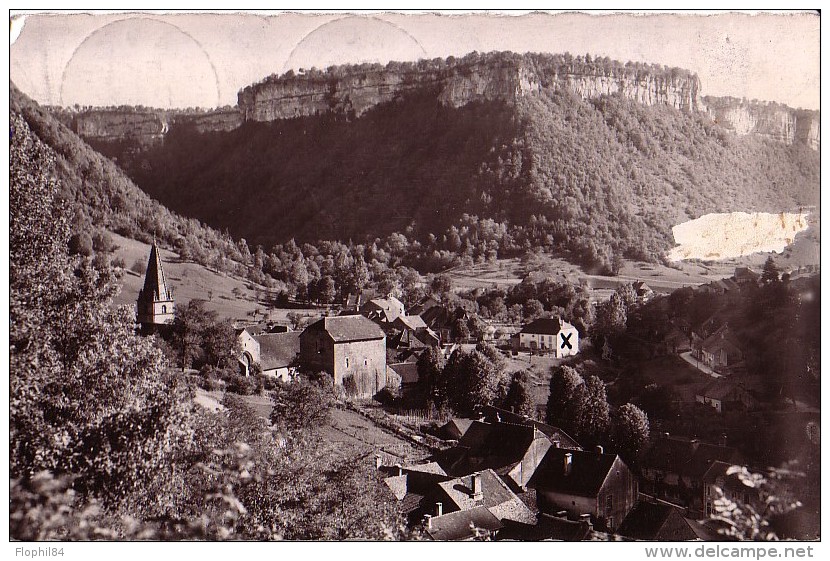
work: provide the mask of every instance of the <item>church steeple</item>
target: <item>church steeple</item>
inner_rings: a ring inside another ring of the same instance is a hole
[[[146,272],[143,288],[139,293],[138,300],[138,320],[144,331],[152,331],[155,326],[172,323],[175,311],[172,292],[167,283],[163,268],[159,250],[154,236]]]

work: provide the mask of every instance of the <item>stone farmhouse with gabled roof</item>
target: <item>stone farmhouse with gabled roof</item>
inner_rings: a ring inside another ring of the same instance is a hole
[[[536,500],[540,511],[552,514],[566,510],[570,519],[576,519],[585,514],[591,515],[594,525],[615,531],[634,506],[638,493],[637,479],[625,463],[615,454],[605,454],[600,446],[594,451],[573,450],[551,447],[533,474],[529,486],[536,490]]]
[[[524,490],[547,450],[554,445],[546,435],[532,426],[507,423],[488,423],[474,421],[459,440],[457,446],[438,454],[437,461],[450,476],[460,476],[487,469],[492,469],[500,476],[517,492]]]
[[[360,307],[360,313],[370,319],[376,322],[385,328],[390,327],[397,318],[405,315],[405,308],[403,303],[392,295],[385,298],[375,298],[368,301]]]
[[[693,511],[700,513],[704,509],[700,499],[702,495],[703,478],[706,472],[714,462],[719,461],[735,464],[743,464],[743,457],[735,448],[703,442],[698,439],[693,439],[677,436],[664,435],[655,441],[642,458],[642,475],[647,492],[661,498],[666,498],[674,502],[679,502]]]
[[[386,338],[384,333],[376,323],[361,315],[346,315],[348,316],[325,317],[310,325],[300,334],[300,365],[304,370],[325,371],[332,375],[335,385],[343,387],[347,393],[363,397],[373,396],[387,385]]]
[[[579,334],[577,328],[560,318],[544,318],[535,320],[523,328],[514,340],[518,349],[526,350],[551,352],[555,357],[562,357],[576,355],[579,351]]]
[[[242,349],[238,359],[241,373],[246,376],[250,374],[252,366],[256,363],[260,365],[263,375],[278,378],[286,383],[296,371],[300,348],[299,336],[300,332],[289,331],[274,333],[264,333],[257,331],[251,334],[252,329],[247,327],[236,329],[237,339]]]

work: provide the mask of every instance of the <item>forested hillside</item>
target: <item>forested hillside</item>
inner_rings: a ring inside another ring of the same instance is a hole
[[[786,145],[755,136],[738,136],[715,123],[705,113],[681,111],[664,105],[648,106],[615,95],[586,100],[566,90],[546,91],[519,97],[514,103],[498,101],[473,102],[458,108],[443,106],[429,93],[414,93],[371,109],[358,119],[332,114],[244,125],[230,132],[200,133],[191,128],[173,126],[163,143],[132,159],[120,157],[119,162],[143,189],[171,208],[268,248],[292,238],[311,242],[323,239],[363,241],[397,232],[418,243],[424,255],[443,250],[480,255],[492,250],[503,257],[536,246],[568,252],[575,261],[598,270],[613,270],[622,256],[656,261],[672,245],[671,226],[712,211],[781,211],[818,203],[818,154],[803,144]],[[460,237],[461,222],[469,222],[493,221],[487,232],[471,227]]]
[[[67,205],[70,210],[70,229],[72,233],[89,235],[99,229],[108,229],[128,237],[148,242],[155,236],[163,245],[188,250],[188,256],[199,263],[238,272],[241,254],[229,235],[221,233],[192,218],[185,218],[171,211],[140,189],[111,161],[94,150],[45,110],[10,83],[10,112],[22,118],[36,137],[54,152],[55,164],[53,171],[61,189],[57,196],[58,203]]]

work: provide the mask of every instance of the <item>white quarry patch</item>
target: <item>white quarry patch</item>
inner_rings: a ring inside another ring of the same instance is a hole
[[[707,214],[697,219],[685,222],[673,227],[673,235],[677,245],[669,253],[669,260],[676,261],[690,259],[717,260],[734,258],[758,252],[782,252],[786,246],[792,243],[797,233],[808,229],[807,213],[755,213],[733,212]]]

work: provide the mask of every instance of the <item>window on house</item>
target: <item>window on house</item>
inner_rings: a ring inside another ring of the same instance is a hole
[[[162,313],[165,314],[167,313],[167,310],[166,305],[162,305]]]
[[[606,503],[605,507],[606,513],[606,517],[610,516],[613,510],[613,495],[609,493],[606,497]]]
[[[706,516],[710,516],[712,512],[712,506],[710,502],[707,502],[705,512],[706,512]]]
[[[349,357],[345,357],[345,367],[348,368],[349,368]]]
[[[364,359],[364,366],[368,366],[368,359]]]

